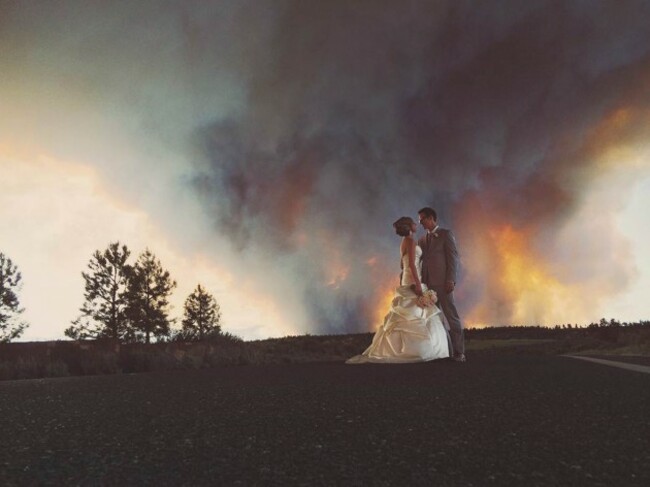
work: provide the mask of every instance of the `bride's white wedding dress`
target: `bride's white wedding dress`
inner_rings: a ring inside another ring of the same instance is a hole
[[[409,287],[416,282],[408,264],[408,253],[402,257],[402,274],[401,285],[396,288],[392,303],[383,323],[377,331],[370,346],[361,354],[347,360],[346,364],[381,363],[403,363],[420,362],[449,357],[449,348],[447,334],[441,319],[442,315],[437,306],[422,308],[416,305],[417,294]],[[416,245],[415,252],[416,271],[421,279],[421,261],[422,251],[420,247]],[[427,287],[422,284],[423,290]]]

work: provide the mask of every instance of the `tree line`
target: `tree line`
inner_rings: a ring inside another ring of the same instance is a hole
[[[148,249],[141,253],[133,264],[129,262],[131,252],[126,245],[114,241],[103,251],[98,250],[94,252],[82,276],[84,280],[84,301],[80,309],[80,314],[63,333],[68,337],[77,340],[106,338],[124,342],[141,342],[150,343],[153,337],[157,340],[173,339],[187,341],[207,339],[221,334],[221,309],[214,297],[199,284],[185,300],[180,330],[173,330],[174,319],[170,318],[169,297],[178,284],[163,267],[157,257]],[[0,252],[0,342],[8,342],[21,336],[28,325],[19,318],[24,309],[20,307],[18,295],[22,284],[22,277],[17,267],[10,259]]]

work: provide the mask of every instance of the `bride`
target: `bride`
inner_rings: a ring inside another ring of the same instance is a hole
[[[429,291],[421,281],[421,262],[422,250],[416,243],[413,236],[417,229],[417,225],[411,217],[401,217],[393,225],[397,234],[403,237],[400,245],[402,274],[400,286],[396,288],[391,306],[381,325],[374,336],[371,345],[360,355],[355,356],[346,361],[347,364],[378,363],[399,363],[420,362],[449,357],[448,334],[441,320],[441,312],[435,305],[435,292]]]

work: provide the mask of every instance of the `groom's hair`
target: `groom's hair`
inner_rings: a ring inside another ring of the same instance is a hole
[[[397,235],[404,237],[409,235],[411,231],[411,227],[414,221],[411,217],[403,216],[393,223],[393,227],[395,228]]]
[[[433,217],[434,220],[437,221],[437,214],[435,210],[429,207],[424,207],[418,211],[418,214],[424,214],[425,217]]]

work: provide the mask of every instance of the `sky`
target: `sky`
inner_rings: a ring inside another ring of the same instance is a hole
[[[22,340],[58,339],[77,316],[83,301],[82,275],[93,252],[117,241],[128,246],[134,258],[148,247],[177,282],[171,315],[180,318],[184,300],[199,283],[214,295],[223,312],[223,329],[247,339],[289,335],[371,331],[379,324],[399,275],[399,238],[392,232],[392,222],[427,205],[437,209],[441,225],[455,233],[462,259],[456,297],[465,326],[588,324],[601,318],[634,321],[650,319],[650,257],[647,213],[650,203],[650,5],[644,1],[314,1],[282,0],[194,1],[0,1],[0,250],[17,264],[24,278],[19,297],[29,326]]]

